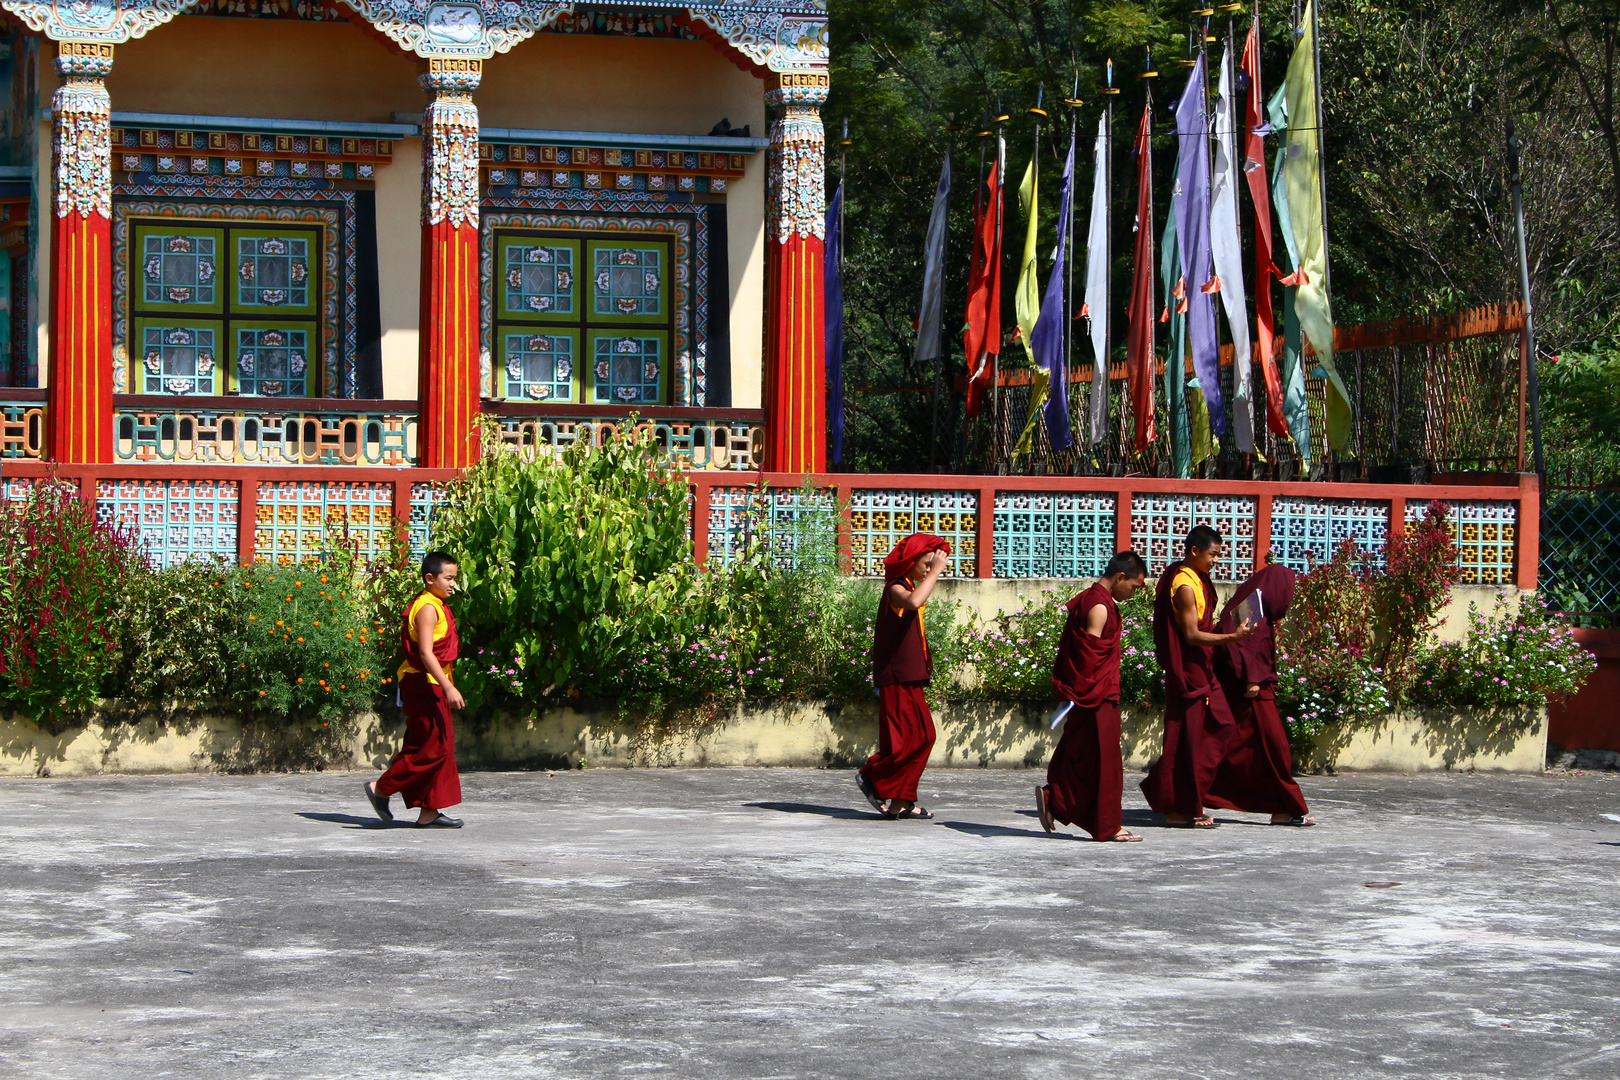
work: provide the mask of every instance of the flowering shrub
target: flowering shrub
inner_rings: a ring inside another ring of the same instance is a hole
[[[238,594],[234,600],[242,614],[242,638],[232,690],[239,704],[249,711],[266,711],[298,718],[331,722],[371,708],[393,679],[390,661],[397,651],[397,630],[368,614],[350,564],[339,559],[316,567],[275,567],[260,565],[237,571],[232,583]]]
[[[1437,627],[1439,614],[1448,600],[1450,587],[1458,580],[1457,549],[1451,537],[1448,506],[1437,501],[1427,507],[1424,518],[1408,533],[1391,533],[1383,548],[1383,567],[1368,575],[1377,615],[1380,664],[1387,682],[1397,693],[1404,691],[1412,679],[1413,665],[1426,637]]]
[[[1467,635],[1459,642],[1442,642],[1422,655],[1416,663],[1416,678],[1408,693],[1409,700],[1420,706],[1454,709],[1537,704],[1549,697],[1575,693],[1596,668],[1596,659],[1577,642],[1564,616],[1550,612],[1541,596],[1520,594],[1515,604],[1509,590],[1500,590],[1490,612],[1481,612],[1475,604],[1470,604]]]
[[[119,599],[124,581],[146,567],[136,534],[99,521],[74,488],[54,481],[36,484],[23,502],[0,504],[0,624],[0,687],[11,702],[33,717],[87,708],[94,703],[104,680],[116,667],[118,656]]]
[[[961,636],[962,661],[972,664],[977,683],[970,689],[978,697],[1049,700],[1056,698],[1051,676],[1058,646],[1068,615],[1067,604],[1073,595],[1046,588],[1039,597],[1023,597],[1023,606],[1013,613],[1004,613],[983,628],[965,628]],[[1145,588],[1119,607],[1123,626],[1121,669],[1121,706],[1145,705],[1164,701],[1163,673],[1156,660],[1152,632],[1152,594]]]
[[[1277,705],[1293,743],[1307,743],[1331,724],[1350,722],[1389,710],[1393,707],[1393,699],[1385,684],[1382,671],[1373,667],[1363,658],[1337,642],[1331,631],[1325,631],[1318,640],[1322,651],[1287,651],[1279,646],[1278,665]]]

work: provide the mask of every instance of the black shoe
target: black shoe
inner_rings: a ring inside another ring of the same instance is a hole
[[[386,822],[393,822],[393,815],[389,806],[389,797],[381,796],[374,793],[371,782],[367,782],[363,788],[368,801],[380,819]]]
[[[441,812],[433,819],[425,823],[420,822],[416,823],[415,828],[444,828],[459,829],[464,825],[462,820],[452,818]]]
[[[885,803],[877,793],[874,786],[864,772],[856,772],[854,782],[864,797],[877,812],[884,813],[885,809]]]

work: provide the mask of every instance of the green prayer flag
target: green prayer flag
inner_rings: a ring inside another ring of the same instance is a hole
[[[1353,419],[1349,395],[1335,367],[1333,351],[1333,322],[1327,286],[1328,255],[1322,189],[1319,118],[1316,81],[1314,0],[1308,0],[1302,19],[1303,32],[1287,70],[1283,88],[1289,124],[1285,140],[1283,175],[1300,276],[1293,304],[1304,336],[1314,351],[1317,362],[1328,379],[1327,432],[1329,449],[1342,451],[1350,448]]]

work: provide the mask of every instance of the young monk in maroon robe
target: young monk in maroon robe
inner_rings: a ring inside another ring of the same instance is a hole
[[[1071,703],[1061,737],[1049,763],[1047,785],[1035,787],[1038,816],[1045,831],[1054,832],[1054,821],[1081,827],[1097,841],[1134,842],[1142,838],[1121,828],[1121,802],[1123,787],[1119,704],[1122,621],[1116,604],[1130,599],[1146,582],[1147,565],[1135,552],[1116,553],[1105,569],[1104,576],[1068,603],[1069,614],[1059,644],[1052,681],[1059,694]]]
[[[459,568],[453,558],[441,552],[430,552],[421,563],[424,588],[404,614],[400,633],[405,659],[399,669],[399,698],[407,719],[403,745],[379,780],[365,784],[365,795],[380,818],[393,821],[388,798],[399,792],[406,806],[420,809],[416,828],[460,828],[464,823],[441,812],[461,801],[451,710],[464,708],[464,698],[451,682],[451,670],[460,645],[453,614],[444,602],[454,590]]]
[[[1218,824],[1204,813],[1205,797],[1226,749],[1234,723],[1223,691],[1213,672],[1214,647],[1251,636],[1253,629],[1246,621],[1230,634],[1212,633],[1217,596],[1209,574],[1221,555],[1221,535],[1209,526],[1197,525],[1188,533],[1183,560],[1169,565],[1158,582],[1154,618],[1156,657],[1164,672],[1167,702],[1162,754],[1140,786],[1151,807],[1173,827],[1214,828]]]
[[[1271,825],[1314,826],[1301,791],[1291,774],[1291,756],[1286,729],[1276,706],[1277,666],[1276,629],[1292,602],[1296,575],[1292,570],[1274,563],[1254,573],[1226,604],[1217,630],[1227,634],[1237,626],[1244,603],[1258,591],[1263,616],[1251,637],[1221,645],[1214,651],[1215,669],[1234,717],[1234,727],[1225,755],[1206,794],[1206,806],[1271,815]]]
[[[855,782],[870,804],[887,818],[928,819],[934,815],[917,803],[918,783],[936,739],[935,727],[923,691],[931,680],[932,664],[924,623],[925,605],[946,565],[951,547],[936,535],[919,533],[905,538],[885,559],[885,584],[875,625],[872,658],[880,705],[879,749],[856,775]]]

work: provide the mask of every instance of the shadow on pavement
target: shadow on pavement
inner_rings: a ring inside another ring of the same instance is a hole
[[[812,814],[834,818],[860,820],[884,820],[883,816],[874,812],[862,811],[845,807],[835,807],[793,802],[755,802],[743,804],[747,807],[764,809],[787,813]]]
[[[334,813],[300,812],[297,816],[311,820],[345,825],[351,828],[374,830],[415,827],[412,822],[400,821],[387,822],[375,817],[364,817],[355,815]]]
[[[998,837],[1030,837],[1046,839],[1050,836],[1061,838],[1069,838],[1064,834],[1048,834],[1041,830],[1031,830],[969,822],[943,821],[938,824],[956,831],[985,838]]]

